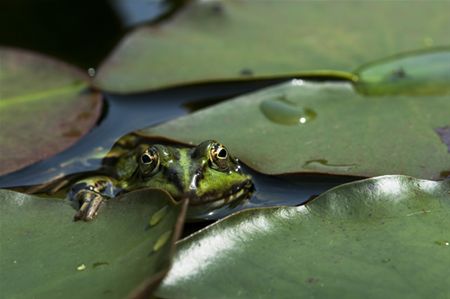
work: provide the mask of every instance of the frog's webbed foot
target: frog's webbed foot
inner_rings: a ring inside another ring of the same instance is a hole
[[[93,220],[96,216],[105,199],[102,195],[94,191],[86,190],[81,190],[75,195],[75,199],[80,203],[80,207],[74,217],[74,221],[82,220],[87,221]]]
[[[69,193],[69,198],[74,201],[78,208],[78,212],[74,216],[75,221],[81,220],[88,221],[92,220],[96,217],[99,210],[103,204],[107,199],[115,197],[115,196],[118,191],[114,184],[114,180],[107,177],[102,177],[94,177],[82,180],[73,185]]]

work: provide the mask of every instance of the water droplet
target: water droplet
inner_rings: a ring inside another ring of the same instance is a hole
[[[88,74],[90,77],[94,77],[96,75],[96,71],[94,67],[93,69],[92,67],[88,69]]]
[[[400,80],[407,78],[407,75],[405,70],[401,67],[398,68],[393,70],[390,75],[391,81]]]
[[[437,240],[439,241],[435,241],[435,245],[436,244],[440,246],[450,246],[450,242],[447,240]]]
[[[152,215],[149,221],[149,225],[151,226],[155,226],[156,225],[164,218],[168,211],[168,206],[166,205]]]
[[[243,68],[240,72],[240,75],[243,76],[249,76],[249,77],[254,75],[252,70],[247,68]]]
[[[320,280],[320,279],[313,277],[308,278],[306,281],[308,284],[315,284],[321,281]]]
[[[92,264],[93,268],[97,268],[97,267],[109,265],[109,263],[107,262],[96,262]]]
[[[76,270],[79,271],[83,271],[87,268],[85,264],[79,264],[81,265],[77,266]]]
[[[328,163],[328,161],[324,159],[318,159],[314,160],[310,160],[305,163],[304,162],[303,168],[318,170],[323,170],[325,171],[330,170],[328,171],[335,170],[350,170],[350,169],[355,167],[357,165],[355,164],[334,164]]]
[[[307,123],[316,118],[317,114],[316,112],[309,108],[300,107],[293,103],[287,100],[285,96],[283,96],[273,99],[269,99],[264,101],[260,104],[260,108],[264,115],[270,120],[276,123],[286,125],[302,125]]]
[[[172,233],[172,230],[167,230],[169,231],[164,232],[158,239],[155,243],[153,247],[153,251],[155,252],[162,248],[167,242],[170,238]]]

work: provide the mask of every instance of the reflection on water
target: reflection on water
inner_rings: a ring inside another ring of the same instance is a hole
[[[174,10],[180,6],[184,2],[181,0],[154,0],[150,1],[146,0],[109,0],[109,2],[121,21],[123,27],[129,27],[136,26],[142,23],[146,23],[154,21],[160,18]]]
[[[229,205],[224,207],[202,213],[195,212],[195,214],[188,211],[187,219],[190,221],[203,220],[215,220],[220,219],[229,214],[245,209],[259,207],[263,206],[267,207],[272,206],[295,206],[303,204],[312,198],[336,186],[356,180],[361,178],[346,176],[316,175],[306,175],[298,174],[275,176],[265,175],[245,167],[244,171],[251,174],[254,182],[256,191],[252,195],[250,199],[242,201],[238,204]]]
[[[0,1],[0,44],[28,49],[54,56],[85,69],[98,65],[114,48],[121,40],[124,34],[133,26],[144,23],[153,23],[166,18],[172,14],[187,1],[181,0],[112,0],[78,1],[45,0],[45,1],[22,0],[18,1]]]
[[[105,94],[106,102],[104,116],[92,131],[81,139],[72,147],[46,160],[34,164],[16,172],[0,177],[0,188],[34,185],[44,183],[68,174],[98,170],[101,161],[99,156],[110,149],[113,144],[122,136],[130,132],[173,119],[187,114],[197,109],[216,103],[221,100],[235,96],[277,83],[282,80],[278,79],[247,82],[213,83],[209,84],[188,86],[152,92],[122,96]]]
[[[130,132],[160,123],[184,115],[193,111],[216,103],[223,99],[231,97],[279,82],[281,80],[267,80],[241,83],[220,83],[189,86],[146,93],[123,96],[115,95],[105,95],[106,107],[103,118],[94,129],[71,148],[53,157],[13,173],[0,177],[0,187],[5,188],[43,184],[47,184],[57,178],[72,174],[84,175],[88,172],[94,172],[101,167],[101,158],[120,137]],[[256,188],[251,198],[209,211],[188,211],[188,217],[189,221],[206,220],[216,220],[237,211],[250,208],[264,206],[296,206],[304,203],[313,197],[335,186],[357,179],[357,177],[296,175],[272,176],[262,174],[245,167],[245,170],[252,175]],[[154,225],[164,217],[163,210],[150,220],[150,225]],[[60,184],[66,184],[68,181],[61,181]]]

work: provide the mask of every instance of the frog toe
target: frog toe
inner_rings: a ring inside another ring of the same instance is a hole
[[[105,198],[101,195],[95,192],[84,190],[80,192],[76,196],[81,204],[81,206],[77,212],[74,216],[74,221],[82,220],[85,221],[90,221],[94,219],[97,215],[103,203]]]

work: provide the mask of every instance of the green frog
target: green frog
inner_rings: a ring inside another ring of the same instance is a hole
[[[69,191],[69,198],[77,204],[78,210],[73,219],[88,221],[94,219],[105,200],[113,198],[122,193],[143,188],[159,188],[165,190],[177,201],[187,197],[191,206],[205,205],[209,208],[216,208],[231,202],[248,198],[254,188],[251,177],[243,172],[239,161],[231,155],[224,145],[214,140],[207,140],[194,147],[142,143],[141,139],[131,135],[126,138],[122,138],[113,148],[104,160],[112,170],[112,174],[89,177],[76,182]]]

